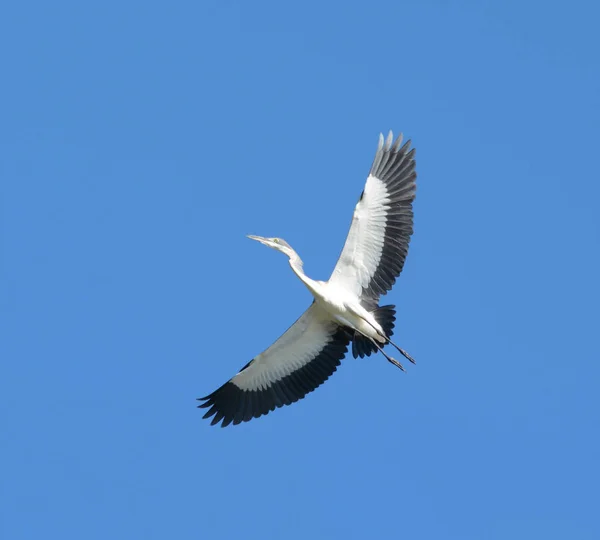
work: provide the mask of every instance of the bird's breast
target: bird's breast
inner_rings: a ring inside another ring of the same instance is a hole
[[[372,325],[367,322],[370,316],[362,306],[358,298],[346,290],[327,283],[321,282],[313,293],[316,301],[328,314],[333,320],[342,325],[347,326],[364,334],[376,336],[377,334]]]

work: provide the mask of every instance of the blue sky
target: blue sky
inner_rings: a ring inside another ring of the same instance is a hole
[[[0,65],[1,327],[0,534],[5,539],[237,538],[588,539],[599,538],[598,331],[600,252],[598,8],[594,2],[402,2],[376,2],[110,2],[12,2],[0,8]],[[309,277],[327,279],[340,251],[381,132],[403,130],[417,149],[418,188],[414,236],[405,270],[386,302],[398,305],[397,341],[419,361],[404,375],[379,356],[363,360],[346,359],[334,377],[302,402],[241,426],[221,430],[202,420],[194,399],[212,391],[278,337],[312,301],[281,255],[244,238],[247,233],[283,237],[301,254]]]

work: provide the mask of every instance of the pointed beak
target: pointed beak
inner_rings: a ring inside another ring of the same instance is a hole
[[[253,240],[255,240],[265,245],[269,245],[267,239],[263,237],[259,236],[251,235],[247,235],[247,237]]]
[[[275,248],[275,244],[268,238],[252,235],[247,235],[247,237],[253,240],[255,240],[264,245],[271,248]]]

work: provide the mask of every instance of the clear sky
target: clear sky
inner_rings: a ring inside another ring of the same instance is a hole
[[[2,230],[0,320],[0,536],[4,539],[186,539],[225,538],[598,539],[600,473],[599,397],[600,143],[599,7],[593,1],[331,2],[192,1],[176,2],[58,2],[6,2],[0,10],[0,185]],[[327,279],[340,252],[381,131],[405,132],[417,149],[418,189],[414,235],[405,270],[385,302],[398,305],[397,341],[418,359],[405,375],[378,356],[362,360],[346,359],[335,376],[301,402],[241,426],[219,429],[202,420],[195,399],[214,390],[277,338],[312,301],[281,255],[245,238],[246,234],[283,237],[301,254],[309,277]]]

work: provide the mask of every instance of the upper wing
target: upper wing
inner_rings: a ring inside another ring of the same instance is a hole
[[[393,136],[391,131],[386,140],[380,135],[378,149],[363,191],[355,209],[349,233],[340,257],[330,279],[330,283],[337,283],[358,295],[366,306],[377,305],[380,296],[388,292],[401,272],[407,254],[409,242],[413,231],[413,213],[412,204],[416,193],[414,149],[409,151],[410,141],[400,147],[402,140],[401,134],[392,146]]]
[[[275,343],[245,366],[238,374],[210,395],[199,399],[205,401],[198,407],[210,407],[204,418],[215,415],[211,422],[212,426],[222,420],[222,427],[256,418],[284,405],[288,405],[297,401],[326,381],[336,369],[346,352],[350,338],[346,330],[329,319],[318,305],[313,303],[304,313]]]

